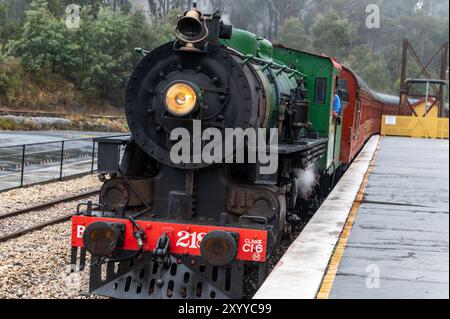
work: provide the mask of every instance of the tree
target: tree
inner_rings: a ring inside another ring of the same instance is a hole
[[[53,71],[62,70],[70,67],[74,65],[71,42],[67,29],[61,20],[57,19],[50,14],[46,0],[33,0],[30,6],[30,10],[26,11],[26,18],[21,37],[15,44],[16,53],[21,57],[24,66],[26,70],[34,72],[40,72],[45,68],[49,68]]]
[[[100,8],[97,18],[94,17],[94,13],[90,7],[83,7],[81,14],[81,24],[79,29],[73,30],[74,34],[73,36],[76,46],[74,53],[78,64],[73,70],[73,74],[84,90],[93,94],[100,93],[102,97],[115,97],[122,96],[124,85],[131,69],[129,63],[132,52],[129,46],[130,35],[132,32],[129,18],[108,8]]]
[[[22,81],[21,79],[23,71],[19,63],[16,59],[11,56],[11,51],[8,45],[5,46],[0,43],[0,106],[4,100],[9,103],[15,98],[19,95],[20,89],[22,86]]]
[[[346,63],[350,67],[369,85],[369,87],[375,90],[383,92],[396,93],[399,88],[394,88],[390,79],[387,65],[382,57],[376,56],[373,52],[366,44],[357,48],[353,49]]]
[[[11,13],[12,7],[12,2],[6,1],[0,1],[0,43],[7,43],[11,39],[16,38],[18,34],[20,29],[20,25],[18,20],[14,19]]]
[[[128,0],[51,0],[54,1],[62,2],[65,8],[67,5],[74,4],[81,6],[79,7],[84,7],[88,6],[91,7],[92,13],[95,17],[96,16],[101,7],[109,7],[111,10],[116,11],[122,10],[125,12],[129,11],[130,4]]]
[[[55,17],[60,18],[64,15],[65,11],[65,5],[64,7],[61,0],[47,0],[48,2],[48,7],[51,14]]]
[[[0,0],[0,44],[4,71],[7,64],[21,62],[26,69],[33,72],[56,72],[90,95],[112,101],[116,104],[121,104],[127,80],[135,64],[142,58],[132,50],[137,46],[150,50],[172,39],[177,14],[191,7],[194,0]],[[260,36],[296,49],[310,50],[336,57],[350,65],[375,89],[396,92],[396,80],[398,83],[403,38],[409,38],[421,58],[425,63],[439,46],[448,39],[448,12],[449,4],[447,0],[375,0],[369,1],[351,0],[209,0],[198,2],[199,9],[206,13],[220,9],[226,23],[255,33]],[[81,7],[81,25],[79,29],[66,29],[65,24],[65,5],[76,3]],[[368,29],[366,25],[366,8],[369,3],[378,5],[381,11],[381,28]],[[438,65],[431,64],[433,76],[437,76]],[[421,70],[408,68],[413,77]],[[8,68],[8,73],[13,75],[15,68]]]
[[[278,34],[276,40],[277,43],[282,44],[288,47],[305,51],[309,50],[309,39],[306,35],[304,30],[300,22],[300,19],[295,17],[289,17],[278,30]]]
[[[349,22],[345,19],[341,18],[335,11],[330,11],[324,15],[320,14],[315,24],[312,26],[313,44],[314,49],[319,53],[323,53],[330,56],[337,57],[343,60],[349,51],[351,42],[351,30]]]

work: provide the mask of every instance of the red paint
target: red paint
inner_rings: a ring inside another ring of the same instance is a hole
[[[341,64],[336,60],[337,59],[331,58],[333,65],[334,68],[340,70],[340,72],[343,68],[342,64]]]
[[[381,125],[382,115],[398,115],[400,110],[399,105],[385,104],[379,101],[373,96],[371,92],[363,83],[359,81],[355,73],[343,65],[339,78],[347,81],[347,88],[349,93],[350,101],[344,111],[342,129],[341,148],[340,161],[345,164],[350,164],[362,149],[369,138],[374,135],[381,133]]]
[[[220,230],[239,234],[238,249],[238,253],[236,259],[244,261],[258,262],[262,263],[266,261],[267,242],[267,231],[250,229],[195,225],[177,224],[158,222],[138,221],[138,224],[143,228],[146,233],[144,244],[144,251],[154,251],[160,237],[165,233],[170,237],[170,253],[176,255],[185,255],[200,256],[200,243],[204,236],[211,231]],[[137,251],[139,247],[133,235],[133,228],[132,223],[128,220],[123,219],[101,218],[82,216],[75,216],[72,220],[72,247],[83,247],[82,235],[85,229],[91,224],[97,222],[121,223],[126,225],[125,236],[125,245],[119,249],[133,251]]]

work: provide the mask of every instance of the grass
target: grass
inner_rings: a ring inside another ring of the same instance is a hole
[[[118,101],[110,101],[91,96],[79,89],[76,83],[71,82],[60,75],[47,70],[37,74],[24,71],[20,63],[16,58],[0,64],[0,108],[3,109],[27,111],[39,111],[69,114],[90,115],[102,115],[119,116],[123,115],[123,110],[119,105],[123,104]]]
[[[15,120],[6,118],[0,118],[0,130],[18,130],[20,126],[19,125]]]
[[[108,132],[127,133],[128,129],[125,120],[95,119],[88,119],[77,116],[77,120],[71,119],[65,123],[42,124],[37,118],[23,118],[17,119],[5,117],[0,117],[0,130],[7,130],[11,131],[18,130],[25,131],[48,130],[65,130],[88,131]]]
[[[85,115],[123,116],[123,109],[106,100],[93,97],[80,90],[77,86],[60,75],[47,71],[36,74],[24,71],[18,59],[11,59],[0,63],[0,109],[16,111],[44,112],[68,114],[71,124],[57,125],[50,126],[41,124],[32,118],[15,119],[6,117],[0,118],[0,130],[80,130],[118,132],[128,132],[126,120],[96,119],[89,118]]]

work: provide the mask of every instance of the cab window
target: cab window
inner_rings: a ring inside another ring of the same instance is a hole
[[[326,94],[326,78],[318,78],[316,79],[315,92],[315,103],[318,104],[325,104]]]

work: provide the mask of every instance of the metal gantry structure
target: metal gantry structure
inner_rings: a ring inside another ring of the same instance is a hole
[[[419,55],[408,39],[403,40],[403,50],[401,70],[401,82],[400,95],[401,111],[402,115],[411,115],[418,116],[412,104],[410,98],[417,99],[424,99],[428,102],[431,98],[432,104],[428,108],[424,116],[425,118],[431,110],[437,105],[439,110],[438,114],[441,118],[446,116],[445,107],[445,93],[448,88],[447,76],[448,70],[449,42],[444,43],[432,56],[426,63],[423,63]],[[411,55],[413,60],[420,69],[419,73],[414,78],[407,78],[407,67]],[[416,84],[426,84],[426,93],[412,93],[412,86]],[[437,61],[439,58],[439,78],[432,77],[431,65]]]

